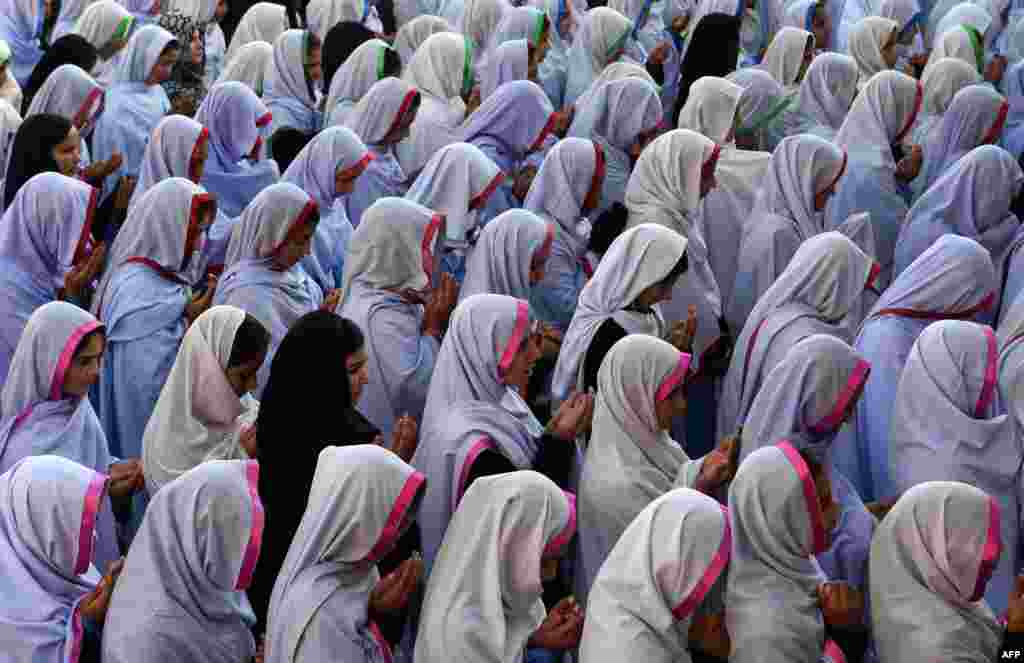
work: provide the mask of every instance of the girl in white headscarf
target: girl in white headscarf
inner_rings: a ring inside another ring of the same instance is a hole
[[[113,0],[99,0],[86,8],[71,32],[82,36],[96,48],[99,60],[92,72],[96,78],[105,84],[109,81],[116,55],[127,45],[135,20],[130,12],[123,6]]]
[[[929,136],[935,133],[943,115],[949,107],[956,94],[962,89],[970,85],[981,83],[982,79],[976,68],[960,59],[947,57],[934,62],[922,78],[922,83],[924,90],[922,108],[911,135],[911,143],[924,145],[929,142]]]
[[[726,436],[743,426],[751,405],[767,375],[786,355],[795,343],[812,334],[821,333],[839,336],[845,334],[839,324],[878,277],[879,266],[850,240],[837,232],[827,232],[808,239],[799,248],[785,270],[758,301],[739,336],[723,386],[718,412],[718,432]]]
[[[866,571],[871,538],[876,523],[850,482],[833,467],[831,459],[833,443],[840,428],[853,414],[871,370],[870,365],[842,340],[825,334],[814,334],[794,345],[785,358],[766,378],[752,405],[742,433],[739,463],[758,449],[785,440],[827,468],[839,511],[828,549],[816,555],[816,560],[828,578],[847,582],[862,591],[866,590]]]
[[[383,33],[383,25],[379,17],[375,6],[368,0],[311,0],[306,8],[307,26],[321,41],[325,40],[330,29],[342,22],[348,22],[357,23],[364,26],[373,32],[379,34]]]
[[[251,88],[258,96],[262,97],[265,89],[265,83],[272,66],[273,58],[273,47],[270,43],[262,41],[254,41],[246,44],[238,49],[234,55],[227,63],[216,82],[237,81],[245,84]]]
[[[966,321],[946,320],[931,324],[917,339],[908,358],[896,393],[890,428],[889,468],[897,495],[917,484],[932,481],[962,481],[984,491],[999,502],[999,528],[1004,550],[985,590],[986,603],[998,614],[1005,613],[1018,569],[1019,495],[1020,468],[1024,455],[997,391],[998,346],[995,332],[989,327]]]
[[[465,279],[460,290],[460,301],[476,294],[493,294],[506,295],[521,299],[528,299],[533,286],[540,282],[543,277],[546,263],[551,251],[556,231],[554,222],[546,221],[526,210],[509,210],[496,218],[481,231],[467,263]]]
[[[445,215],[446,234],[442,241],[446,247],[442,258],[445,271],[454,276],[460,284],[464,277],[466,256],[475,240],[478,224],[478,213],[486,204],[489,197],[506,176],[482,151],[468,143],[456,143],[445,146],[432,156],[410,188],[405,198]]]
[[[921,658],[925,660],[955,660],[967,663],[988,663],[998,660],[1003,630],[991,609],[982,598],[989,578],[1002,552],[1007,552],[1000,539],[999,503],[980,489],[962,483],[938,481],[918,484],[904,494],[882,522],[872,542],[870,566],[872,629],[879,662],[892,663]]]
[[[74,663],[98,660],[100,630],[117,571],[102,579],[92,565],[97,517],[108,483],[108,476],[58,456],[42,455],[25,459],[0,476],[0,555],[4,569],[0,585],[5,600],[0,604],[0,634],[7,658],[42,663]]]
[[[453,29],[452,31],[464,35],[471,40],[474,53],[473,68],[478,71],[488,60],[488,50],[492,43],[492,38],[506,11],[511,5],[505,0],[450,0],[441,2],[441,7],[437,14],[446,19]]]
[[[140,530],[125,561],[124,570],[111,600],[103,636],[102,660],[109,663],[206,661],[210,663],[248,663],[257,651],[250,627],[255,618],[243,592],[250,584],[259,555],[265,525],[263,508],[258,492],[259,465],[251,461],[211,461],[194,468],[160,490],[151,500]]]
[[[204,189],[182,178],[170,178],[154,186],[137,201],[111,248],[108,267],[93,297],[93,311],[107,326],[107,355],[93,397],[113,454],[122,458],[141,458],[143,434],[172,367],[187,328],[209,306],[213,291],[192,297],[191,286],[200,280],[194,272],[201,263],[200,249],[203,238],[216,213],[215,201]]]
[[[784,139],[771,157],[767,175],[752,214],[747,217],[737,258],[733,265],[734,285],[726,317],[732,329],[743,329],[749,315],[760,298],[772,285],[789,264],[793,256],[804,241],[826,231],[824,210],[846,168],[846,154],[833,144],[811,135],[798,135]]]
[[[894,20],[877,16],[869,16],[854,25],[850,35],[849,53],[857,63],[859,74],[858,89],[864,85],[872,76],[879,72],[891,69],[895,66],[897,58],[896,48],[899,35],[899,26]]]
[[[453,32],[452,27],[445,19],[437,16],[427,14],[417,16],[408,21],[398,20],[400,26],[393,45],[398,52],[403,63],[408,63],[421,44],[434,34],[441,32]],[[399,9],[399,3],[396,3],[396,13]]]
[[[690,369],[690,356],[664,341],[645,334],[632,334],[617,342],[606,355],[599,372],[593,426],[579,482],[579,512],[580,526],[579,559],[576,569],[576,594],[585,601],[601,566],[628,526],[650,502],[675,488],[685,487],[711,495],[729,476],[729,459],[722,450],[715,450],[703,458],[691,460],[680,444],[670,436],[673,419],[685,414],[687,406],[686,392]]]
[[[959,59],[973,67],[981,75],[985,75],[984,53],[982,44],[983,38],[981,34],[970,25],[955,25],[938,36],[935,41],[924,71],[926,75],[934,64],[944,58],[952,57]]]
[[[438,318],[426,316],[425,295],[429,285],[437,286],[435,275],[436,254],[443,231],[444,217],[411,201],[397,198],[381,198],[369,209],[350,240],[342,288],[336,312],[354,322],[366,336],[369,378],[359,405],[359,411],[389,438],[396,419],[406,414],[419,419],[422,415],[440,344],[441,330]]]
[[[926,192],[966,154],[978,146],[998,143],[1008,115],[1009,105],[1004,97],[987,85],[971,85],[957,92],[949,106],[923,146],[925,156],[921,173],[914,181],[912,187],[918,198]]]
[[[414,658],[419,663],[474,663],[484,660],[499,663],[515,663],[523,658],[528,641],[556,630],[568,620],[575,624],[574,637],[562,646],[569,649],[577,645],[583,617],[567,599],[553,608],[545,620],[546,610],[541,599],[544,561],[561,558],[576,530],[575,500],[548,479],[534,472],[522,471],[478,479],[468,490],[449,526],[426,590]]]
[[[584,217],[597,207],[605,175],[605,161],[603,149],[593,141],[579,138],[567,138],[556,144],[548,153],[534,179],[524,203],[524,208],[557,225],[557,230],[544,278],[534,291],[531,306],[540,319],[562,330],[567,329],[572,319],[581,290],[594,269],[587,257],[591,225]]]
[[[741,86],[743,90],[738,107],[739,120],[736,134],[737,144],[745,149],[773,152],[782,137],[778,128],[779,122],[783,115],[794,103],[796,96],[787,94],[784,88],[767,71],[753,67],[746,67],[730,74],[726,79]]]
[[[319,219],[319,207],[313,198],[292,183],[278,183],[263,190],[245,210],[235,226],[226,256],[225,271],[218,284],[213,303],[234,305],[253,315],[272,335],[271,349],[260,371],[257,399],[265,385],[276,348],[296,320],[319,307],[332,308],[339,298],[336,290],[325,294],[298,264],[308,254]]]
[[[642,224],[626,231],[613,241],[591,279],[583,290],[571,324],[563,339],[552,383],[553,396],[559,400],[565,399],[573,390],[582,392],[597,388],[598,371],[608,350],[625,335],[642,333],[657,337],[669,338],[669,327],[662,315],[659,303],[669,297],[677,280],[686,277],[688,262],[686,255],[687,240],[671,229],[655,224]]]
[[[457,129],[465,119],[467,111],[466,102],[469,98],[474,82],[475,46],[469,37],[449,32],[431,35],[420,47],[405,67],[404,80],[417,89],[421,96],[420,108],[410,128],[409,136],[396,145],[396,154],[404,172],[409,178],[417,176],[437,150],[459,140]]]
[[[1001,283],[1006,272],[1007,262],[1014,239],[1020,228],[1020,221],[1011,210],[1011,205],[1020,193],[1024,180],[1024,175],[1016,159],[1003,149],[992,145],[984,145],[969,152],[940,177],[912,208],[901,230],[896,247],[896,269],[901,270],[912,262],[941,236],[950,233],[977,240],[988,250]],[[996,292],[993,313],[1000,307],[1000,292]]]
[[[607,7],[597,7],[586,13],[568,54],[568,75],[563,103],[567,105],[575,104],[578,98],[601,73],[606,66],[618,60],[625,51],[634,27],[630,20],[615,10]]]
[[[715,187],[703,199],[698,220],[699,230],[707,244],[709,260],[723,303],[731,301],[743,228],[754,206],[771,158],[770,153],[738,149],[735,144],[735,131],[743,88],[725,79],[714,77],[703,77],[692,83],[687,100],[679,115],[678,128],[691,130],[702,134],[721,146],[715,173]]]
[[[657,133],[663,120],[664,113],[657,86],[638,78],[627,78],[603,84],[591,93],[585,105],[577,103],[578,111],[569,130],[569,135],[590,139],[602,146],[606,160],[606,173],[598,210],[608,209],[614,203],[624,203],[627,186],[633,165],[642,151]]]
[[[938,240],[900,275],[877,302],[858,332],[854,347],[873,367],[853,421],[841,431],[833,450],[833,462],[866,501],[885,500],[895,495],[889,476],[889,451],[890,417],[898,383],[911,348],[919,334],[936,319],[970,319],[990,309],[998,286],[988,251],[972,239],[946,234]]]
[[[9,69],[11,54],[10,46],[5,42],[0,39],[0,68],[3,72],[3,78],[0,84],[0,99],[10,104],[12,108],[20,112],[23,102],[23,93],[18,83]]]
[[[846,117],[858,89],[859,74],[856,60],[846,55],[828,52],[819,55],[812,61],[801,83],[798,97],[780,118],[782,129],[786,137],[801,133],[811,133],[828,140],[833,139]]]
[[[913,150],[897,164],[896,150],[901,150],[922,104],[923,90],[921,84],[908,76],[894,71],[885,71],[875,75],[863,86],[834,141],[849,157],[847,170],[827,208],[827,228],[836,229],[855,213],[870,212],[877,249],[875,256],[882,268],[878,284],[879,290],[884,289],[893,279],[893,256],[898,233],[909,208],[909,190],[906,184],[917,175],[915,166],[919,168],[919,152]]]
[[[828,583],[812,557],[828,549],[828,534],[834,527],[837,515],[828,473],[787,441],[756,450],[742,463],[729,489],[730,522],[733,528],[733,552],[730,563],[726,596],[726,622],[731,642],[730,662],[816,663],[824,656],[832,660],[861,661],[868,638],[861,625],[863,607],[849,609],[848,605],[858,605],[859,592],[842,583]],[[834,610],[837,604],[848,610]]]
[[[365,211],[378,199],[384,197],[402,197],[408,189],[408,179],[396,155],[396,146],[409,136],[410,128],[418,113],[421,95],[411,84],[397,78],[389,77],[375,83],[350,113],[346,127],[352,130],[366,145],[373,157],[366,170],[356,183],[355,190],[344,199],[348,217],[354,227],[358,227]]]
[[[629,224],[656,223],[672,229],[687,239],[688,278],[677,282],[672,297],[664,307],[665,318],[671,322],[687,319],[690,306],[697,306],[697,329],[694,342],[696,366],[703,367],[707,359],[718,356],[727,349],[719,288],[712,269],[706,240],[695,224],[700,201],[716,185],[715,174],[721,148],[708,138],[689,130],[682,129],[672,131],[657,138],[641,155],[630,179],[625,202],[630,213]]]
[[[246,459],[257,455],[253,433],[244,430],[256,421],[257,409],[253,402],[244,398],[256,385],[256,376],[265,359],[270,340],[269,333],[257,320],[240,309],[229,306],[217,306],[199,316],[186,334],[145,430],[142,440],[143,463],[147,488],[151,494],[194,467],[208,461]]]
[[[530,0],[529,4],[544,10],[553,28],[549,32],[549,46],[545,57],[538,67],[538,79],[555,108],[563,108],[564,93],[568,75],[568,56],[576,29],[578,11],[572,0]]]
[[[378,446],[362,445],[346,447],[328,447],[320,453],[306,511],[275,584],[269,612],[266,662],[271,663],[315,663],[330,657],[352,663],[385,663],[391,660],[391,649],[369,611],[370,596],[381,580],[376,562],[387,555],[412,523],[425,486],[425,477],[390,452]]]
[[[44,113],[64,117],[77,129],[81,140],[82,151],[79,168],[87,168],[91,162],[87,143],[96,122],[103,110],[104,88],[89,74],[75,65],[67,64],[59,67],[52,72],[36,93],[26,112],[26,117]]]
[[[319,109],[319,98],[322,75],[321,58],[322,52],[320,39],[312,31],[288,30],[277,38],[273,45],[272,63],[267,75],[266,88],[264,97],[267,108],[273,115],[268,131],[271,136],[280,127],[291,127],[309,135],[315,134],[323,126],[322,115]]]
[[[797,92],[804,75],[814,56],[815,41],[813,33],[798,28],[784,27],[775,36],[765,54],[761,65],[786,90],[787,96]]]
[[[225,56],[226,61],[230,63],[234,58],[240,48],[251,42],[258,41],[274,44],[279,36],[288,29],[288,21],[285,6],[269,2],[258,2],[250,7],[244,14],[235,30]]]
[[[389,76],[399,76],[401,62],[396,51],[381,39],[371,39],[358,47],[335,73],[331,80],[324,111],[324,127],[347,124],[348,117],[357,103],[377,81]],[[398,60],[398,70],[393,68],[394,60]]]
[[[581,663],[599,663],[609,660],[628,660],[633,656],[652,663],[691,663],[690,644],[696,642],[704,654],[727,654],[728,637],[696,638],[694,633],[708,633],[710,628],[723,635],[719,615],[707,614],[707,604],[721,593],[731,552],[731,532],[727,510],[713,499],[689,489],[680,488],[666,494],[649,504],[624,532],[597,576],[590,595],[580,651]]]

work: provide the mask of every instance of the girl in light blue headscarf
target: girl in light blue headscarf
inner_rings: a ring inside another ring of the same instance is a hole
[[[1004,76],[1003,84],[1008,104],[1008,113],[1000,144],[1019,160],[1024,150],[1024,62],[1012,66]]]
[[[264,98],[267,106],[273,116],[269,129],[270,136],[280,127],[291,127],[310,135],[319,131],[323,123],[321,113],[317,110],[319,87],[323,72],[320,65],[321,43],[312,31],[288,30],[274,41],[272,63],[267,76]]]
[[[113,193],[124,176],[137,177],[151,132],[171,109],[169,98],[160,83],[168,79],[172,68],[177,59],[180,46],[171,33],[155,25],[142,27],[135,33],[121,56],[114,75],[114,81],[107,91],[105,98],[106,107],[93,130],[93,161],[107,161],[119,152],[123,158],[121,167],[108,176],[104,183],[103,192],[105,197]]]
[[[9,73],[21,87],[25,86],[36,64],[41,60],[43,53],[41,41],[43,37],[43,25],[46,18],[44,0],[4,0],[0,14],[0,39],[4,40],[10,49],[9,62]]]
[[[549,45],[545,56],[538,68],[538,82],[544,88],[554,108],[562,108],[568,72],[568,53],[572,42],[574,21],[572,0],[532,0],[531,4],[544,10],[553,27],[549,31]]]

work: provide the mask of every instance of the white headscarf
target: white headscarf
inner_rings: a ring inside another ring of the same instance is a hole
[[[233,306],[214,306],[198,317],[185,334],[173,366],[147,425],[143,439],[143,458],[147,487],[151,494],[193,468],[207,461],[245,459],[247,455],[238,443],[240,427],[238,420],[247,410],[225,375],[229,364],[237,332],[247,316],[245,312]]]
[[[662,120],[663,111],[657,86],[636,76],[608,82],[597,88],[589,98],[589,106],[576,105],[578,109],[568,134],[585,138],[600,137],[606,143],[622,153],[628,153],[642,132],[650,132],[657,128]]]
[[[920,83],[907,75],[889,70],[874,75],[862,88],[854,102],[834,141],[841,148],[849,152],[855,149],[860,153],[869,152],[873,162],[895,173],[896,164],[892,154],[891,145],[902,140],[914,123],[923,99],[923,89]]]
[[[921,114],[923,117],[935,115],[940,116],[945,112],[957,92],[966,86],[981,83],[981,77],[975,66],[960,59],[947,57],[931,62],[921,79],[924,90]]]
[[[230,63],[240,48],[250,42],[259,41],[274,44],[279,36],[289,28],[285,7],[281,5],[269,2],[258,2],[250,7],[243,16],[234,33],[225,56],[225,60]]]
[[[984,492],[967,484],[950,482],[928,482],[909,488],[876,530],[871,546],[870,571],[872,630],[880,663],[898,663],[917,659],[930,661],[953,660],[969,663],[989,663],[997,659],[1003,630],[990,609],[981,598],[987,579],[1001,552],[998,504]]]
[[[350,239],[339,303],[339,310],[352,290],[353,283],[357,280],[373,289],[403,289],[422,290],[429,284],[432,275],[434,246],[443,224],[443,217],[412,201],[400,198],[385,197],[377,200],[364,214],[362,221]]]
[[[308,28],[323,42],[331,29],[342,22],[354,22],[365,26],[377,34],[384,30],[375,8],[368,0],[311,0],[306,9]]]
[[[528,470],[479,478],[472,483],[451,521],[426,588],[415,651],[416,663],[477,663],[484,661],[515,663],[522,660],[529,637],[543,621],[546,613],[542,599],[541,560],[559,556],[576,531],[575,501],[544,476]]]
[[[410,84],[398,78],[388,77],[373,85],[348,116],[345,126],[350,129],[368,145],[379,145],[402,118],[413,101],[418,95],[418,91]]]
[[[476,294],[499,294],[527,300],[531,292],[530,273],[533,269],[542,268],[550,254],[555,232],[554,223],[543,220],[529,211],[514,209],[500,215],[487,224],[478,237],[474,249],[468,258],[465,278],[460,291],[460,301]]]
[[[406,198],[445,215],[446,219],[446,242],[451,243],[464,243],[471,240],[476,228],[476,211],[482,207],[488,197],[504,180],[505,174],[479,148],[467,143],[454,143],[443,148],[432,156],[408,191]]]
[[[385,51],[391,49],[387,43],[379,39],[371,39],[358,46],[336,72],[330,82],[330,86],[324,111],[331,117],[328,125],[345,124],[337,118],[336,114],[345,111],[341,106],[351,109],[382,76],[384,72]]]
[[[585,112],[591,104],[591,97],[608,83],[633,78],[637,78],[656,86],[656,82],[645,68],[632,62],[625,61],[608,64],[600,73],[574,103],[579,112]]]
[[[570,250],[565,253],[579,257],[584,255],[590,231],[589,224],[582,221],[582,211],[585,203],[595,185],[600,186],[603,179],[603,150],[591,140],[570,137],[559,141],[547,154],[532,183],[524,202],[523,208],[556,222],[560,230],[555,242],[570,243]]]
[[[939,35],[936,39],[927,64],[924,71],[926,75],[934,64],[942,59],[951,57],[959,59],[973,67],[977,71],[981,74],[984,64],[982,55],[979,51],[980,43],[975,34],[970,31],[966,26],[956,26]]]
[[[967,25],[977,30],[980,35],[987,37],[990,29],[993,24],[993,17],[980,3],[970,2],[960,2],[943,15],[941,11],[937,12],[940,17],[934,28],[934,35],[941,35],[950,30],[962,25]]]
[[[624,48],[633,29],[633,25],[630,20],[610,7],[597,7],[586,12],[569,52],[568,70],[569,74],[565,99],[566,103],[575,103],[579,97]]]
[[[320,452],[308,499],[308,506],[275,583],[268,614],[267,663],[291,663],[297,660],[317,660],[329,654],[340,660],[385,663],[391,660],[390,647],[366,612],[371,595],[380,577],[375,562],[388,554],[399,538],[426,479],[388,450],[372,444],[343,447],[328,447]]]
[[[209,131],[198,122],[181,115],[172,115],[161,120],[152,133],[144,153],[136,185],[129,206],[129,212],[148,190],[166,179],[174,177],[187,178],[198,185],[199,150],[209,141]]]
[[[694,487],[702,461],[691,461],[680,445],[658,422],[655,404],[670,398],[685,385],[691,366],[690,357],[665,341],[646,334],[631,334],[615,343],[604,358],[599,372],[592,430],[579,483],[580,557],[582,564],[577,570],[577,592],[582,601],[586,601],[590,587],[613,547],[627,527],[650,502],[676,487]]]
[[[432,15],[420,15],[400,27],[394,42],[394,47],[398,52],[403,63],[408,63],[425,40],[434,34],[441,32],[453,32],[452,27],[444,18]]]
[[[860,84],[866,83],[875,73],[891,69],[884,59],[882,49],[900,28],[896,21],[878,16],[869,16],[856,23],[853,27],[849,39],[849,52],[856,62],[859,70]]]
[[[71,32],[80,35],[92,44],[97,50],[101,50],[116,38],[127,40],[134,22],[132,14],[120,4],[112,0],[100,0],[86,7]]]
[[[796,91],[799,81],[797,80],[803,68],[804,54],[809,43],[813,49],[815,40],[813,34],[805,30],[792,27],[784,27],[776,34],[764,55],[761,66],[772,75],[775,80],[789,92]]]
[[[657,336],[663,336],[665,324],[659,310],[655,307],[653,315],[626,310],[645,289],[662,281],[677,264],[686,252],[688,244],[686,239],[671,229],[655,224],[642,224],[627,230],[613,242],[600,262],[592,277],[582,291],[571,323],[564,337],[552,381],[552,393],[559,401],[567,398],[572,390],[582,388],[582,371],[587,353],[596,334],[606,320],[613,319],[629,333],[645,333]]]
[[[78,129],[84,132],[89,129],[102,109],[103,89],[89,74],[75,65],[65,64],[54,70],[39,89],[29,106],[26,116],[47,113],[63,117],[69,121]]]
[[[678,122],[678,128],[691,130],[704,135],[716,143],[726,143],[734,127],[736,112],[743,91],[742,87],[723,78],[711,77],[702,77],[692,84],[687,100],[680,112]]]
[[[731,553],[731,531],[727,509],[711,498],[689,489],[675,489],[649,504],[625,531],[603,566],[591,590],[579,657],[581,663],[634,660],[650,663],[690,663],[689,627],[703,600],[724,575]]]
[[[788,441],[752,452],[741,465],[730,486],[728,501],[734,536],[726,597],[726,623],[732,646],[730,661],[737,663],[817,663],[825,647],[825,627],[818,603],[817,587],[825,580],[812,556],[826,551],[827,541],[816,485],[809,466]]]
[[[273,55],[271,65],[267,72],[266,85],[268,96],[272,95],[277,97],[296,100],[309,109],[313,109],[316,105],[314,94],[307,82],[307,75],[305,67],[307,42],[310,32],[302,30],[286,30],[273,43]]]
[[[445,3],[453,7],[460,6],[461,12],[456,16],[446,13],[442,16],[454,27],[453,32],[461,33],[471,40],[477,54],[476,61],[479,66],[487,61],[487,49],[491,43],[491,39],[503,17],[505,10],[509,8],[509,3],[504,0],[466,0],[462,2],[455,2]]]
[[[216,82],[237,81],[248,85],[258,96],[262,96],[267,76],[272,64],[273,54],[273,47],[270,43],[263,41],[252,41],[237,49],[227,64]]]
[[[506,41],[492,51],[486,65],[480,73],[481,84],[480,91],[482,100],[486,100],[492,96],[497,89],[506,83],[521,80],[527,80],[529,75],[529,44],[525,39]]]

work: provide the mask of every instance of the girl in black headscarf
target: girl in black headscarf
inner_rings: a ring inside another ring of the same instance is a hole
[[[335,73],[354,51],[362,44],[377,37],[376,33],[360,23],[352,21],[343,21],[332,27],[325,36],[322,52],[323,90],[328,91]]]
[[[672,118],[672,127],[676,126],[680,112],[686,102],[692,83],[705,76],[724,77],[735,71],[739,55],[741,19],[727,14],[713,13],[702,17],[691,35],[690,42],[680,68],[680,79],[677,97]]]
[[[77,130],[67,118],[51,114],[38,114],[27,117],[16,134],[11,148],[4,186],[4,210],[8,207],[23,184],[36,175],[45,172],[56,172],[69,176],[75,175],[80,157],[80,138]]]
[[[67,64],[73,64],[90,73],[95,66],[98,59],[98,54],[96,48],[82,36],[75,34],[67,34],[56,40],[44,54],[33,70],[24,89],[24,97],[21,110],[24,117],[35,95],[52,72],[62,65]]]
[[[260,465],[259,490],[270,526],[265,531],[260,556],[248,595],[257,618],[256,635],[263,633],[273,586],[304,513],[319,454],[326,447],[383,442],[379,431],[354,408],[362,388],[368,381],[363,334],[355,324],[331,312],[315,311],[300,318],[282,341],[272,361],[269,379],[264,390],[257,422],[257,442]],[[406,460],[411,459],[413,449],[408,448],[409,430],[406,426],[402,440],[392,448]],[[411,435],[414,445],[415,429],[413,425]]]
[[[205,94],[205,89],[203,79],[205,71],[205,38],[208,25],[197,23],[192,17],[177,11],[161,14],[159,25],[175,36],[182,49],[178,61],[172,69],[170,78],[161,84],[171,101],[173,113],[193,118]]]

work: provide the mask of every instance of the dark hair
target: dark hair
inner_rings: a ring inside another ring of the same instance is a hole
[[[72,127],[71,122],[64,117],[52,114],[36,114],[28,117],[19,128],[11,146],[4,191],[4,210],[8,208],[19,190],[27,181],[36,175],[45,172],[59,172],[59,167],[53,156],[53,149],[66,139]]]
[[[680,80],[677,99],[673,112],[672,125],[676,125],[681,111],[686,102],[691,85],[702,76],[725,77],[735,70],[739,52],[741,20],[735,16],[719,13],[712,13],[701,18],[692,33],[687,51],[680,67]]]
[[[337,71],[348,58],[360,45],[376,37],[375,33],[360,23],[352,21],[344,21],[333,26],[327,33],[324,40],[322,51],[323,85],[325,90],[329,90],[333,77]]]
[[[228,363],[228,367],[235,367],[264,357],[269,347],[270,341],[270,334],[262,324],[250,314],[246,314],[242,323],[236,332],[230,357]]]
[[[388,48],[384,50],[383,59],[383,71],[380,78],[389,77],[400,77],[403,64],[400,56],[396,50],[392,48]]]
[[[683,254],[667,275],[666,275],[665,280],[676,280],[688,270],[688,260],[686,251],[684,250]]]
[[[377,9],[378,16],[382,24],[382,30],[385,35],[392,35],[396,34],[398,29],[394,6],[394,0],[370,0],[370,4]]]
[[[35,95],[52,72],[62,65],[69,64],[75,65],[87,72],[93,71],[98,59],[98,53],[95,47],[83,37],[77,34],[67,34],[53,42],[33,69],[24,89],[24,98],[21,110],[23,116],[27,114],[28,109]]]
[[[82,337],[76,346],[73,356],[77,358],[87,345],[91,339],[97,336],[101,336],[105,337],[106,329],[104,326],[100,326]]]
[[[611,207],[601,212],[597,218],[590,235],[588,249],[599,255],[603,255],[615,240],[625,229],[628,223],[629,216],[628,209],[621,202],[614,202]]]
[[[292,127],[281,127],[274,132],[270,139],[270,149],[271,157],[277,162],[281,172],[285,172],[304,147],[312,140],[312,136]]]

